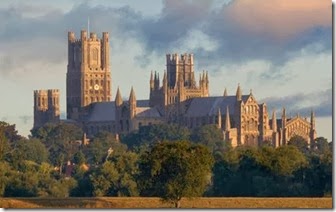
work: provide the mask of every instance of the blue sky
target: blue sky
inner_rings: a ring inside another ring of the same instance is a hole
[[[7,0],[0,2],[0,94],[3,100],[0,112],[0,120],[16,124],[20,134],[28,135],[33,123],[33,90],[38,89],[57,88],[61,89],[61,111],[65,113],[65,78],[67,61],[67,31],[74,31],[77,36],[82,28],[87,28],[87,20],[90,16],[90,31],[94,31],[100,36],[102,31],[110,32],[112,84],[112,93],[113,99],[118,85],[123,96],[128,97],[132,85],[138,99],[147,99],[149,95],[149,77],[151,69],[162,73],[165,68],[165,53],[194,53],[196,73],[206,69],[210,76],[210,95],[222,95],[226,86],[229,95],[234,95],[239,82],[245,94],[252,90],[259,103],[266,102],[270,111],[275,108],[279,118],[281,108],[285,106],[292,117],[298,113],[303,116],[309,116],[311,108],[316,111],[318,136],[323,136],[332,139],[332,27],[331,2],[327,0],[272,0],[205,0],[119,0],[65,1],[29,0],[25,1]]]

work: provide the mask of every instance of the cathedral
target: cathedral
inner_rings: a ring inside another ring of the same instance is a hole
[[[73,31],[68,33],[68,61],[66,77],[66,104],[67,122],[79,124],[89,138],[101,131],[107,131],[117,135],[129,133],[138,129],[142,126],[164,123],[172,123],[187,127],[191,129],[210,124],[216,125],[223,132],[223,142],[229,142],[234,147],[242,145],[257,146],[267,142],[276,147],[286,144],[294,135],[298,135],[306,139],[309,145],[316,138],[315,117],[313,111],[309,120],[298,115],[292,118],[287,117],[285,107],[281,112],[281,118],[277,119],[275,110],[270,117],[266,103],[259,103],[251,91],[247,94],[243,94],[239,83],[235,95],[228,95],[226,88],[222,96],[210,96],[208,71],[202,71],[196,81],[194,66],[194,54],[166,54],[166,68],[161,82],[158,72],[151,73],[149,81],[149,100],[137,100],[135,91],[132,87],[127,101],[122,99],[121,90],[117,89],[114,101],[112,101],[111,88],[112,80],[111,76],[109,36],[108,32],[103,32],[100,39],[93,31],[89,35],[83,29],[78,39]],[[60,121],[59,90],[34,90],[34,129],[48,123],[56,123]]]

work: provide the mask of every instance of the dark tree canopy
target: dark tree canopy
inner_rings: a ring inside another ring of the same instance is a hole
[[[123,137],[122,140],[123,143],[127,144],[127,146],[131,148],[139,146],[146,144],[150,145],[155,143],[157,142],[169,140],[170,141],[189,140],[190,133],[189,129],[183,126],[178,125],[174,124],[154,124],[156,125],[143,126],[139,128],[139,130]]]
[[[208,148],[202,145],[193,145],[192,143],[185,141],[179,141],[175,142],[162,142],[155,144],[151,150],[142,156],[140,163],[140,175],[139,184],[143,185],[143,194],[158,196],[164,200],[173,202],[178,208],[182,197],[194,197],[201,196],[205,191],[210,179],[211,173],[211,169],[213,165],[213,158]]]
[[[223,137],[223,133],[221,129],[218,129],[216,125],[206,125],[194,129],[190,137],[191,141],[196,142],[194,143],[202,144],[206,146],[213,152],[223,152],[230,148],[229,146],[229,142],[224,141]]]
[[[293,136],[288,142],[288,145],[292,145],[298,148],[301,152],[306,153],[308,150],[308,141],[306,140],[302,137],[298,135]]]
[[[23,137],[19,135],[17,130],[15,124],[12,125],[6,122],[0,121],[0,132],[1,130],[4,134],[6,138],[9,142],[14,142],[19,140],[23,138]]]

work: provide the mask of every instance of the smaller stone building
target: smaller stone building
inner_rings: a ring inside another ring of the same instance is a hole
[[[59,105],[60,94],[58,89],[50,89],[48,90],[34,90],[34,124],[33,128],[38,128],[49,122],[50,123],[58,123],[60,120],[60,103]]]

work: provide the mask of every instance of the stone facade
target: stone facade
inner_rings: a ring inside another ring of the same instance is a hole
[[[60,105],[59,101],[60,97],[60,94],[58,89],[51,89],[47,90],[35,90],[34,93],[34,124],[33,128],[37,128],[42,126],[48,122],[55,123],[59,122],[60,118]]]
[[[198,127],[209,124],[215,124],[223,133],[223,142],[230,142],[233,147],[241,145],[258,146],[267,141],[275,147],[285,145],[295,135],[300,135],[310,143],[315,139],[316,135],[314,112],[312,112],[310,121],[299,116],[288,118],[284,108],[281,119],[277,119],[275,111],[271,112],[273,117],[269,117],[266,103],[259,103],[250,90],[250,94],[244,95],[239,83],[235,95],[228,95],[226,88],[223,95],[211,97],[209,93],[209,81],[208,72],[204,71],[200,74],[198,84],[195,79],[193,54],[166,54],[166,70],[163,75],[161,86],[158,72],[151,73],[149,83],[149,100],[137,100],[135,92],[132,87],[128,99],[123,101],[119,87],[114,101],[111,100],[111,73],[109,65],[109,52],[108,33],[104,32],[101,40],[97,38],[95,33],[90,33],[90,38],[87,38],[86,31],[81,31],[81,38],[77,41],[73,32],[69,32],[68,37],[67,101],[67,118],[79,124],[90,138],[100,131],[108,131],[117,135],[131,132],[147,125],[163,123],[176,123],[192,129]],[[34,126],[40,126],[47,121],[38,112],[34,113],[35,119]],[[36,102],[34,111],[46,111],[46,107]],[[41,92],[36,95],[45,97],[45,93]],[[52,116],[47,116],[52,120]]]
[[[95,102],[106,102],[111,101],[111,74],[109,60],[110,55],[109,52],[109,37],[108,32],[102,32],[102,39],[99,39],[95,33],[91,32],[88,38],[86,30],[81,31],[80,39],[76,39],[74,32],[68,32],[68,62],[66,78],[67,114],[67,118],[76,120],[80,119],[81,108]]]

